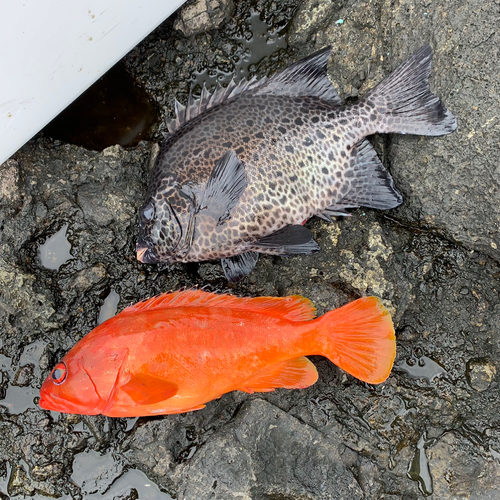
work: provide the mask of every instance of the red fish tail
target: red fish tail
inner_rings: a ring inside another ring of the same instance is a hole
[[[316,340],[319,344],[320,354],[325,356],[338,366],[355,377],[367,383],[376,384],[383,382],[389,375],[395,358],[396,346],[393,323],[390,314],[379,299],[375,297],[364,297],[333,311],[328,312],[318,320],[317,336]]]

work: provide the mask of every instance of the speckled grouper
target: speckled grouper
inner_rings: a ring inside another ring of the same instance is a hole
[[[402,202],[402,197],[366,137],[375,133],[402,133],[436,136],[448,134],[456,130],[456,120],[429,88],[428,80],[433,52],[428,45],[421,48],[400,65],[393,73],[354,104],[344,105],[327,77],[327,65],[331,48],[326,48],[296,63],[269,78],[232,83],[226,88],[218,88],[211,95],[204,87],[200,99],[195,100],[190,96],[186,108],[176,101],[176,118],[168,124],[169,134],[162,145],[153,169],[146,201],[140,210],[137,258],[144,263],[200,261],[221,258],[226,278],[236,282],[252,270],[260,253],[276,255],[310,254],[320,250],[311,232],[301,224],[314,215],[330,220],[330,216],[347,215],[346,209],[362,206],[377,209],[393,208]]]

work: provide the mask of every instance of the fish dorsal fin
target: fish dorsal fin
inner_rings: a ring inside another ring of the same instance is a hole
[[[307,298],[297,295],[280,298],[273,297],[241,298],[225,294],[210,293],[199,290],[184,290],[170,293],[166,293],[131,306],[123,310],[120,314],[124,315],[135,314],[139,312],[173,308],[198,307],[231,309],[235,310],[265,313],[277,317],[281,317],[290,321],[308,321],[315,317],[316,310],[314,306]]]
[[[265,83],[261,84],[255,95],[271,94],[276,95],[282,95],[291,97],[308,96],[315,96],[341,106],[342,102],[335,89],[329,79],[327,73],[327,65],[331,51],[331,45],[295,63],[269,78]]]
[[[327,75],[327,64],[331,51],[331,45],[295,63],[269,78],[265,77],[259,80],[254,77],[248,81],[245,77],[237,85],[233,78],[225,89],[219,83],[211,94],[207,89],[204,83],[200,98],[194,99],[190,92],[186,107],[175,100],[175,118],[166,122],[169,134],[173,134],[189,121],[199,116],[206,111],[229,101],[247,91],[257,89],[256,94],[261,95],[269,94],[293,97],[304,96],[315,96],[333,103],[341,105],[341,100]]]
[[[178,391],[178,387],[177,384],[170,382],[160,377],[146,373],[137,373],[126,383],[120,389],[127,393],[135,403],[142,405],[154,404],[168,399],[176,395]]]
[[[232,79],[227,87],[223,87],[218,83],[213,93],[209,93],[204,83],[200,98],[194,99],[191,93],[190,93],[186,107],[175,100],[175,108],[176,118],[166,122],[168,133],[173,134],[178,130],[186,123],[200,115],[206,111],[227,102],[246,91],[262,85],[267,81],[267,76],[258,81],[255,76],[248,81],[245,77],[237,84]]]
[[[270,392],[277,388],[298,389],[302,389],[310,386],[316,382],[318,378],[318,374],[315,366],[307,357],[300,357],[281,362],[267,367],[256,374],[246,381],[239,390],[250,393],[257,392]]]

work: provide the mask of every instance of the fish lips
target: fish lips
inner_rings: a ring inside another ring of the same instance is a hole
[[[137,256],[137,260],[143,263],[150,264],[155,264],[159,262],[159,259],[149,247],[142,246],[138,244],[137,243],[136,252]]]
[[[82,408],[81,405],[75,404],[50,392],[44,383],[40,391],[40,395],[39,406],[44,409],[64,413],[77,414],[96,415],[100,413],[100,411],[96,409]],[[99,406],[100,400],[96,406]]]

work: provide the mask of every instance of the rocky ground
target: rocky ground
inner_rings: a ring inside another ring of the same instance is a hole
[[[158,125],[152,139],[128,150],[115,145],[98,153],[39,136],[0,167],[0,447],[0,497],[139,498],[290,500],[364,499],[407,500],[428,496],[435,500],[500,498],[500,326],[500,240],[499,229],[500,85],[498,80],[500,4],[498,0],[473,1],[307,0],[303,2],[199,0],[165,22],[125,58],[126,67],[157,105],[163,116],[172,114],[174,96],[184,103],[191,86],[199,93],[201,82],[227,81],[233,75],[267,75],[328,44],[334,46],[329,75],[344,99],[356,99],[423,43],[431,42],[435,55],[430,85],[457,117],[459,130],[446,138],[395,136],[374,138],[376,148],[406,199],[400,208],[385,213],[359,209],[351,217],[328,224],[317,219],[308,223],[323,251],[313,256],[289,258],[261,258],[252,275],[230,290],[218,263],[150,266],[135,261],[136,213],[144,198],[154,141],[160,139],[164,126]],[[397,330],[398,352],[394,371],[385,384],[370,387],[341,372],[323,358],[314,358],[320,374],[319,382],[307,390],[255,394],[231,393],[195,413],[154,418],[120,419],[60,415],[37,408],[36,397],[43,378],[66,351],[95,326],[103,303],[112,290],[119,295],[119,308],[161,292],[196,285],[246,296],[301,294],[312,299],[321,313],[367,293],[381,296],[393,314]],[[50,237],[67,225],[67,244],[49,250]],[[63,251],[65,264],[51,270],[46,262]]]

